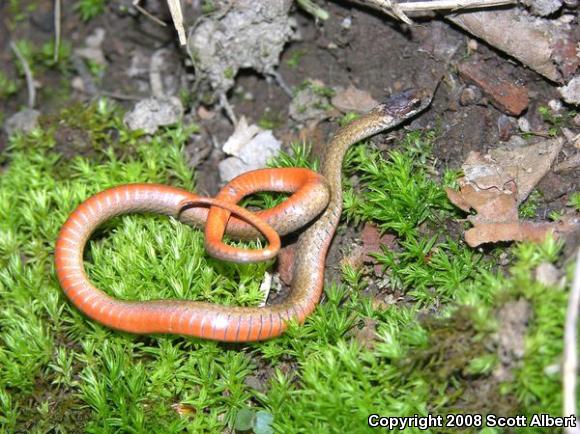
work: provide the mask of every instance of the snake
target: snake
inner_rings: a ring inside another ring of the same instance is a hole
[[[68,299],[88,317],[110,328],[131,333],[146,334],[160,333],[182,335],[224,342],[244,342],[261,341],[277,337],[284,333],[292,320],[301,325],[314,310],[322,297],[326,256],[340,219],[342,208],[342,163],[349,147],[380,132],[394,128],[420,112],[430,104],[430,98],[426,90],[407,90],[391,97],[338,130],[323,151],[319,173],[300,168],[262,169],[244,173],[221,189],[215,198],[205,198],[177,187],[155,184],[127,184],[109,188],[88,198],[75,209],[62,226],[55,244],[55,269],[58,280]],[[206,248],[211,255],[239,262],[250,262],[272,258],[280,246],[280,236],[296,231],[309,222],[298,238],[289,295],[281,302],[260,307],[226,306],[206,302],[186,300],[150,300],[144,301],[118,300],[92,285],[84,268],[84,249],[91,236],[98,227],[111,218],[128,213],[158,213],[173,217],[186,224],[204,228]],[[272,208],[253,213],[237,205],[243,197],[257,191],[275,191],[293,193],[286,201]],[[233,238],[252,239],[261,236],[268,240],[266,249],[241,249],[221,242],[224,233]]]

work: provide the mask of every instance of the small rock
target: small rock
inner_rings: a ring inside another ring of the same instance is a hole
[[[182,66],[181,58],[172,50],[165,47],[154,52],[151,56],[150,60],[149,77],[151,89],[151,94],[156,97],[161,97],[178,96],[181,90],[186,88],[186,83],[185,72]]]
[[[580,133],[576,133],[565,127],[563,127],[561,131],[564,136],[565,137],[567,142],[572,145],[576,148],[580,148]]]
[[[478,50],[478,44],[477,40],[469,38],[471,39],[468,40],[467,47],[470,52],[474,52]]]
[[[25,108],[9,117],[5,122],[3,129],[7,136],[9,136],[18,132],[28,133],[39,126],[38,123],[38,119],[41,113],[35,109]]]
[[[548,172],[542,179],[538,184],[537,188],[542,194],[543,198],[546,202],[550,202],[555,200],[561,197],[567,193],[569,188],[569,184],[564,181],[563,177],[552,172]]]
[[[494,377],[503,381],[509,380],[512,376],[512,369],[517,366],[525,353],[525,337],[532,310],[529,302],[524,299],[515,301],[509,301],[497,312],[497,318],[499,323],[498,328],[497,342],[498,346],[497,350],[500,363],[494,373]]]
[[[202,120],[209,120],[215,117],[216,113],[215,111],[211,111],[206,108],[202,105],[201,104],[197,110],[197,116]]]
[[[270,130],[264,130],[259,132],[241,148],[236,150],[236,155],[226,159],[219,163],[219,171],[221,180],[227,182],[239,175],[245,172],[265,167],[268,161],[279,153],[281,146],[281,142],[276,139]]]
[[[535,15],[544,17],[549,15],[559,10],[562,6],[562,0],[522,0],[522,3],[529,7],[530,11]]]
[[[85,40],[85,47],[75,49],[75,54],[83,58],[94,62],[99,65],[106,65],[106,61],[105,56],[102,49],[102,44],[104,41],[106,33],[105,29],[101,28],[96,28],[92,34],[88,36]]]
[[[86,92],[86,89],[83,80],[80,76],[75,76],[71,81],[71,87],[75,90],[79,91],[80,92]]]
[[[499,137],[500,141],[508,141],[512,135],[514,128],[514,122],[512,118],[503,114],[501,114],[498,118],[497,122],[498,132]]]
[[[462,106],[466,106],[475,104],[479,103],[482,97],[482,93],[480,89],[474,86],[466,86],[461,92],[459,99],[459,101]]]
[[[552,53],[551,57],[558,66],[562,76],[566,80],[573,79],[580,65],[580,56],[578,55],[577,48],[578,38],[573,36],[573,33],[569,33],[563,37],[557,37],[553,42]],[[573,25],[570,27],[578,27]],[[565,28],[567,25],[563,24]]]
[[[290,103],[289,110],[289,116],[298,122],[303,123],[310,121],[319,121],[329,116],[326,109],[330,106],[328,97],[314,90],[317,86],[319,88],[324,88],[324,83],[317,80],[311,80],[310,84],[298,90]]]
[[[531,129],[529,121],[524,117],[522,117],[518,119],[518,126],[521,132],[530,132]]]
[[[195,58],[197,79],[202,83],[207,83],[217,94],[224,93],[234,86],[237,73],[241,69],[252,69],[263,74],[271,74],[279,63],[280,55],[286,43],[297,36],[295,23],[289,12],[294,2],[290,0],[271,0],[264,2],[249,0],[237,0],[233,2],[212,2],[220,6],[219,13],[206,15],[195,24],[190,30],[188,41],[188,50]]]
[[[557,113],[561,111],[563,107],[561,101],[555,99],[551,99],[547,104],[550,109],[555,113]]]
[[[535,280],[542,284],[547,286],[551,286],[555,285],[558,281],[559,277],[559,271],[555,266],[548,262],[542,262],[535,270]]]
[[[181,101],[175,97],[169,98],[149,98],[139,101],[135,106],[133,110],[125,115],[124,121],[131,130],[136,130],[140,129],[144,131],[148,134],[154,134],[160,126],[165,126],[174,124],[178,122],[182,119],[184,110]]]
[[[350,17],[346,17],[342,20],[341,25],[341,27],[346,30],[349,30],[352,26],[352,18]]]
[[[567,85],[559,88],[558,89],[564,100],[568,103],[578,105],[580,104],[580,75],[570,80]]]
[[[458,65],[458,71],[461,76],[466,82],[474,84],[480,88],[484,94],[489,98],[491,103],[499,109],[507,114],[517,116],[521,114],[527,107],[529,103],[527,87],[517,85],[504,76],[501,71],[496,68],[492,68],[480,62],[471,62],[464,62]]]
[[[528,145],[528,144],[525,139],[518,135],[512,135],[508,141],[506,143],[506,147],[511,148],[520,148]]]

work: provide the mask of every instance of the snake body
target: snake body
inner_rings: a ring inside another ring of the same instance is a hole
[[[423,92],[407,91],[377,107],[339,130],[327,146],[321,166],[322,177],[304,169],[267,169],[246,173],[222,189],[215,199],[205,199],[181,189],[156,184],[131,184],[115,187],[96,194],[85,201],[72,213],[63,226],[58,237],[55,250],[56,274],[66,295],[87,316],[109,327],[133,333],[167,333],[187,335],[213,340],[235,342],[260,341],[278,336],[286,330],[288,320],[295,320],[301,324],[315,308],[322,294],[326,255],[340,218],[342,207],[341,170],[345,153],[351,145],[384,130],[394,127],[424,109],[429,103]],[[221,256],[244,262],[271,257],[272,250],[252,256],[239,253],[224,245],[217,249],[213,243],[220,242],[224,232],[242,239],[255,238],[257,234],[255,227],[273,243],[268,224],[281,234],[291,233],[318,214],[317,219],[300,235],[296,249],[294,271],[290,295],[284,302],[259,308],[223,306],[209,303],[178,300],[124,301],[112,298],[91,284],[84,270],[83,250],[91,235],[98,226],[114,216],[133,212],[151,212],[169,215],[194,226],[206,226],[206,248],[220,250]],[[235,205],[244,195],[262,190],[295,192],[287,202],[269,210],[256,213],[257,217]],[[200,202],[214,206],[209,209],[190,206]],[[260,226],[260,219],[266,222]]]

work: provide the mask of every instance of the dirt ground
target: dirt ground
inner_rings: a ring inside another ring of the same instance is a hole
[[[506,132],[502,124],[514,121],[484,99],[464,103],[459,100],[465,85],[457,75],[456,64],[469,55],[481,61],[486,69],[500,71],[502,76],[527,89],[530,96],[529,105],[524,115],[533,130],[542,130],[546,125],[536,109],[560,98],[556,87],[540,76],[446,23],[432,19],[420,21],[413,28],[397,23],[370,9],[357,8],[343,2],[324,2],[321,6],[329,12],[331,19],[320,24],[301,11],[294,12],[300,40],[288,43],[282,55],[278,72],[290,89],[314,78],[333,88],[353,86],[368,92],[377,100],[402,89],[424,87],[436,90],[431,108],[411,124],[413,128],[440,128],[434,153],[438,168],[459,168],[471,150],[484,152],[501,144],[518,132],[511,125]],[[37,107],[43,115],[49,115],[74,102],[85,102],[101,95],[110,96],[129,110],[137,100],[150,96],[148,60],[158,49],[167,49],[165,73],[185,91],[192,87],[195,79],[184,49],[179,46],[172,26],[163,27],[141,15],[125,11],[120,5],[109,5],[105,13],[84,24],[74,10],[64,6],[61,19],[63,40],[72,43],[72,50],[84,46],[86,38],[98,29],[105,29],[105,39],[102,49],[107,65],[102,76],[95,83],[92,92],[80,92],[69,86],[73,77],[87,78],[87,72],[74,67],[67,71],[49,69],[34,77],[38,88]],[[287,145],[290,138],[296,138],[300,125],[288,116],[290,98],[273,79],[244,69],[237,77],[235,87],[227,94],[237,116],[246,116],[249,122],[255,123],[265,116],[275,120],[277,136]],[[11,41],[27,39],[38,46],[54,38],[54,21],[52,4],[29,1],[36,6],[28,17],[9,29],[6,19],[0,21],[0,62],[5,75],[14,78],[18,73],[9,45]],[[548,175],[539,187],[546,201],[543,205],[543,214],[560,207],[568,193],[577,189],[577,171]],[[234,128],[220,110],[212,119],[200,119],[197,115],[198,104],[186,107],[187,115],[202,126],[202,137],[197,143],[210,140],[223,144]],[[225,156],[215,146],[198,167],[200,190],[214,194],[219,186],[216,165]],[[310,137],[314,142],[315,155],[319,153],[334,128],[333,122],[322,122]],[[27,97],[24,85],[15,97],[0,101],[0,110],[6,117],[25,104]],[[171,20],[165,2],[148,2],[145,6],[162,20]],[[82,140],[64,139],[64,153],[82,152]],[[200,10],[185,7],[186,22],[193,23],[199,18]],[[1,2],[0,15],[7,16],[9,3]],[[568,144],[562,155],[573,154],[572,145]],[[196,104],[196,95],[189,97]]]
[[[411,124],[413,128],[437,127],[441,129],[434,152],[439,168],[459,168],[471,150],[484,152],[504,142],[517,132],[512,125],[507,133],[499,125],[506,122],[506,115],[483,99],[462,104],[460,98],[464,86],[456,71],[457,63],[470,54],[482,62],[486,69],[500,71],[503,76],[527,89],[531,99],[524,115],[533,130],[542,130],[545,125],[536,108],[560,98],[554,85],[480,42],[474,49],[468,47],[469,36],[446,23],[436,20],[419,21],[413,30],[369,9],[355,8],[341,2],[323,2],[331,17],[327,22],[319,23],[299,10],[295,14],[300,40],[288,43],[282,55],[278,72],[290,88],[297,86],[306,80],[316,79],[333,88],[352,85],[368,92],[379,101],[387,95],[408,88],[424,87],[436,90],[431,108]],[[167,48],[165,73],[186,90],[193,85],[193,69],[186,66],[187,54],[179,47],[172,26],[162,27],[142,15],[126,13],[120,6],[109,5],[105,13],[84,24],[72,8],[63,8],[61,33],[72,45],[72,50],[84,46],[86,38],[98,29],[105,29],[105,42],[101,45],[107,64],[103,76],[94,84],[93,95],[81,92],[70,87],[72,76],[86,79],[87,72],[74,69],[66,71],[47,69],[35,78],[38,89],[37,108],[46,116],[76,101],[84,102],[100,95],[110,96],[129,110],[137,100],[150,96],[148,60],[156,50]],[[275,81],[248,70],[243,70],[236,79],[236,87],[227,94],[236,114],[254,123],[265,116],[276,121],[276,135],[283,139],[296,138],[299,125],[287,116],[290,98]],[[9,45],[11,40],[27,39],[38,45],[51,41],[54,34],[53,10],[51,4],[45,2],[37,5],[29,17],[10,29],[5,19],[0,22],[0,62],[7,77],[14,77],[18,74]],[[577,171],[548,175],[539,187],[546,201],[543,205],[543,215],[561,206],[567,194],[577,188]],[[210,120],[197,118],[195,106],[188,106],[188,115],[202,126],[202,137],[197,143],[211,140],[223,144],[234,128],[221,111]],[[198,167],[200,190],[213,194],[219,186],[216,165],[225,155],[215,147]],[[333,122],[322,122],[310,137],[318,154],[334,127]],[[16,96],[0,102],[0,110],[7,116],[26,103],[25,85]],[[150,2],[146,6],[161,19],[169,20],[170,16],[165,4]],[[199,16],[199,10],[185,8],[186,22],[194,22]],[[72,149],[63,152],[74,154],[82,144],[81,140],[67,140]],[[4,1],[0,7],[0,14],[5,17],[9,4]],[[562,155],[574,153],[571,145],[567,145]],[[296,65],[291,63],[292,58],[300,58]]]

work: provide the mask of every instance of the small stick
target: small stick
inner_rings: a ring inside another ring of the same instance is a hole
[[[61,0],[55,0],[54,11],[54,24],[55,28],[54,51],[54,61],[56,64],[59,60],[59,56],[61,36]]]
[[[144,8],[139,4],[141,0],[133,0],[132,4],[134,8],[156,23],[164,27],[168,26],[167,25],[166,23],[161,20],[150,13]]]
[[[309,13],[318,19],[325,21],[329,18],[329,13],[315,3],[310,0],[297,0],[298,5],[305,11]]]
[[[174,26],[178,34],[179,39],[181,46],[186,45],[187,41],[183,21],[183,16],[181,7],[180,0],[167,0],[168,5],[170,10]]]
[[[413,12],[440,10],[456,11],[461,9],[480,8],[486,8],[517,3],[517,0],[440,0],[399,3],[389,0],[354,0],[355,2],[369,6],[382,11],[403,21],[408,24],[412,24],[412,21],[407,17],[406,13]]]
[[[569,296],[565,327],[564,342],[563,381],[563,416],[568,417],[576,414],[577,363],[578,365],[577,348],[577,331],[578,313],[580,305],[580,249],[577,250],[576,257],[576,261],[574,278]],[[571,427],[564,430],[568,434],[576,434],[580,432],[579,427]]]
[[[180,0],[167,0],[168,7],[169,7],[173,22],[175,28],[178,34],[179,40],[181,45],[186,45],[187,40],[185,31],[184,27],[182,10]],[[140,5],[141,0],[133,0],[132,4],[134,8],[158,24],[165,27],[168,25],[150,13]]]
[[[27,61],[18,48],[14,41],[10,41],[10,46],[12,50],[21,64],[24,72],[27,84],[28,96],[28,105],[30,109],[34,108],[36,95],[35,90],[33,75],[29,65]]]

